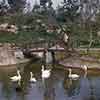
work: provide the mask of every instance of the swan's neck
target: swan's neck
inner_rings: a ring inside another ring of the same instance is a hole
[[[21,77],[20,73],[21,72],[17,71],[18,77]]]
[[[72,73],[72,70],[70,68],[69,70],[69,75],[73,74]]]
[[[34,74],[30,73],[31,75],[30,79],[31,78],[32,80],[33,75]]]
[[[42,71],[41,69],[42,73],[44,70],[44,66],[42,64]]]

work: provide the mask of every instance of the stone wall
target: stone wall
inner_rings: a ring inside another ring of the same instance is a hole
[[[5,45],[4,43],[2,47],[0,47],[0,65],[5,65],[16,64],[17,63],[16,56],[15,58],[14,53],[11,49],[7,43],[5,43]]]

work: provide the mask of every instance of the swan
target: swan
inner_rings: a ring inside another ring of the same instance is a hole
[[[86,73],[88,69],[88,67],[86,65],[83,65],[82,68],[83,68]]]
[[[79,77],[80,76],[76,74],[72,74],[72,69],[70,67],[69,72],[69,73],[68,77],[72,79],[78,79]]]
[[[35,77],[33,77],[33,73],[31,72],[30,72],[31,77],[30,78],[30,82],[36,82],[37,81]]]
[[[21,71],[17,70],[17,76],[10,77],[11,81],[13,82],[17,82],[21,80],[21,77],[20,72]]]
[[[42,78],[49,78],[51,73],[51,69],[47,70],[44,70],[44,65],[42,65],[42,69],[41,70],[42,74]]]
[[[87,73],[88,67],[86,65],[83,65],[82,68],[84,71],[84,77],[88,76],[87,75]]]

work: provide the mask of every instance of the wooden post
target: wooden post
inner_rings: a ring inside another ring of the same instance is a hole
[[[46,50],[44,50],[43,54],[43,58],[42,62],[45,66],[46,62]]]
[[[53,51],[51,51],[52,57],[52,63],[54,64],[56,60],[55,57],[55,52]]]

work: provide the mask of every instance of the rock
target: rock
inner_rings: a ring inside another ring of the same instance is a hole
[[[5,45],[4,43],[2,47],[0,47],[0,65],[5,65],[16,64],[16,60],[15,56],[14,56],[12,51],[11,51],[8,43],[5,43]]]
[[[18,50],[14,52],[14,56],[19,59],[24,59],[24,55],[22,51],[20,50]]]
[[[14,25],[9,25],[8,23],[4,23],[0,25],[0,31],[3,32],[8,32],[15,33],[16,34],[18,30],[18,28]]]

